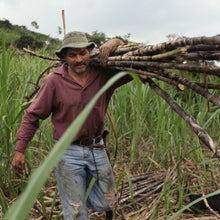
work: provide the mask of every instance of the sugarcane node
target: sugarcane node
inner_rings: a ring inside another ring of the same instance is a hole
[[[199,131],[198,134],[199,138],[201,136],[202,132]]]
[[[216,147],[216,153],[215,151],[216,156],[220,159],[220,146],[218,144]]]
[[[147,79],[147,76],[145,75],[143,75],[139,77],[142,79],[145,80]]]
[[[184,89],[184,85],[182,84],[178,84],[177,87],[179,90],[183,91]]]
[[[145,82],[145,85],[148,86],[150,85],[149,82]]]

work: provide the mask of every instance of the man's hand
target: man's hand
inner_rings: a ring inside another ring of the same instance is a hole
[[[102,45],[99,49],[99,57],[98,55],[99,60],[103,66],[104,65],[105,65],[111,52],[114,52],[117,48],[118,46],[123,45],[124,45],[124,42],[118,39],[112,39],[108,41]]]
[[[25,158],[24,153],[17,151],[16,151],[12,162],[12,166],[14,171],[16,175],[16,176],[20,177],[22,176],[20,175],[25,173]]]

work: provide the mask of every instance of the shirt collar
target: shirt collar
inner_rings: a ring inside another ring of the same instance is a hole
[[[62,76],[63,78],[68,79],[74,81],[70,75],[68,73],[68,65],[67,63],[63,63],[65,64],[61,64],[63,65],[61,66],[53,71],[53,72]],[[89,67],[91,68],[89,80],[90,82],[94,80],[97,76],[98,75],[97,70],[96,72],[92,66]]]

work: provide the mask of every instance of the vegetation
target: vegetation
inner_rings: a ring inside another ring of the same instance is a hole
[[[102,32],[98,32],[98,30],[94,31],[93,30],[92,34],[90,34],[86,33],[86,36],[89,41],[94,42],[97,46],[98,47],[100,46],[105,42],[111,38],[109,37],[108,37]],[[130,34],[128,33],[129,34],[122,36],[124,37],[120,36],[116,36],[114,37],[120,39],[126,43],[128,43],[130,40]]]
[[[207,147],[203,146],[187,124],[149,87],[142,84],[138,79],[116,90],[113,96],[108,109],[116,130],[119,145],[116,160],[114,160],[115,146],[116,140],[110,122],[106,117],[106,128],[111,131],[108,140],[108,147],[110,151],[116,179],[118,186],[123,185],[122,182],[128,180],[131,194],[132,186],[131,180],[134,175],[152,172],[156,175],[157,172],[167,172],[162,191],[157,192],[157,197],[152,196],[146,198],[144,207],[156,200],[151,215],[151,219],[162,219],[170,217],[190,201],[186,198],[190,193],[213,192],[219,188],[220,175],[218,170],[219,162],[210,152]],[[25,101],[25,96],[31,93],[35,88],[29,82],[35,82],[40,72],[49,65],[51,62],[28,55],[22,56],[18,54],[11,48],[5,49],[3,34],[0,61],[0,136],[0,159],[1,163],[0,170],[0,197],[1,213],[0,218],[2,218],[14,201],[24,189],[33,170],[41,165],[55,144],[52,138],[52,125],[49,118],[41,123],[40,128],[31,142],[26,152],[27,165],[26,174],[20,179],[14,176],[11,166],[16,140],[16,133],[20,125],[24,112],[28,105]],[[220,143],[220,109],[213,112],[208,112],[205,99],[187,88],[182,92],[160,81],[156,82],[171,95],[188,112],[210,133],[217,143]],[[49,176],[28,216],[35,218],[44,216],[44,219],[62,219],[62,213],[57,193],[54,172],[52,171]],[[132,196],[132,203],[121,204],[117,207],[116,214],[118,219],[136,219],[143,212],[143,204],[138,203]],[[49,56],[51,52],[41,48],[37,52]],[[196,215],[189,212],[181,215],[185,218]],[[96,220],[96,213],[90,216]],[[220,83],[217,78],[216,83]],[[99,219],[104,218],[99,215]],[[186,186],[190,191],[186,190]]]
[[[47,35],[37,32],[29,30],[26,26],[20,25],[14,25],[8,20],[0,20],[0,33],[3,32],[5,33],[5,40],[6,46],[7,48],[11,46],[21,49],[24,47],[26,48],[28,47],[35,50],[35,49],[40,48],[46,48],[53,49],[57,47],[61,44],[61,40],[53,38]],[[91,34],[87,33],[86,34],[86,35],[89,41],[91,41],[95,42],[98,47],[105,42],[111,38],[107,36],[102,32],[99,32],[97,29],[95,32],[94,30]],[[130,34],[128,34],[124,36],[114,36],[126,42],[129,42]],[[36,29],[39,29],[39,25],[36,21],[32,21],[30,25]],[[58,26],[58,34],[62,34],[62,29]],[[2,44],[2,38],[0,34],[0,44]]]
[[[18,43],[19,46],[17,47],[21,48],[22,48],[22,44],[24,46],[28,46],[33,49],[38,45],[37,47],[40,48],[47,45],[51,43],[55,43],[59,44],[60,40],[56,38],[56,42],[54,42],[55,40],[49,36],[36,32],[28,30],[26,26],[15,25],[11,24],[9,20],[0,20],[0,33],[4,32],[5,33],[6,45],[7,48],[11,46],[16,47]],[[33,21],[31,25],[35,27],[37,30],[38,25],[37,22]],[[0,35],[0,43],[2,43],[2,38]],[[25,40],[25,44],[23,44],[24,38]]]

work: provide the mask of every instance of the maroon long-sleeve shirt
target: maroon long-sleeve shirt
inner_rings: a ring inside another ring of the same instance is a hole
[[[52,112],[52,121],[54,128],[53,136],[55,140],[58,140],[69,126],[83,109],[100,89],[116,72],[111,70],[111,71],[99,68],[95,68],[91,67],[90,77],[89,78],[83,87],[71,78],[67,71],[67,64],[63,64],[61,67],[53,71],[47,76],[44,79],[34,101],[26,111],[20,127],[17,133],[17,144],[15,150],[22,152],[24,152],[39,126],[39,119],[45,120]],[[101,96],[90,113],[87,119],[73,141],[78,140],[89,140],[102,134],[104,127],[104,118],[111,96],[116,88],[130,81],[130,77],[126,76],[119,80],[108,90]]]

